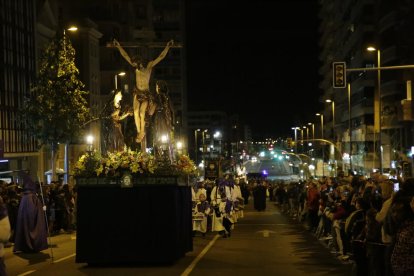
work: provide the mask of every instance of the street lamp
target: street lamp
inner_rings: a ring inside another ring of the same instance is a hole
[[[216,131],[213,135],[213,138],[217,139],[219,143],[219,155],[221,155],[222,151],[221,145],[221,141],[222,133],[220,131]]]
[[[320,116],[321,120],[321,139],[324,139],[323,121],[323,114],[319,113],[316,113],[316,116]],[[322,176],[324,176],[324,143],[322,146]]]
[[[204,160],[206,153],[207,149],[206,151],[205,138],[205,134],[209,131],[206,129],[202,131],[202,161],[204,165]]]
[[[201,131],[200,129],[196,129],[194,130],[195,142],[195,161],[197,165],[198,163],[198,142],[197,133]]]
[[[309,140],[309,128],[307,126],[303,126],[303,129],[306,129],[306,140]]]
[[[335,140],[335,131],[334,133],[335,125],[335,104],[334,100],[328,99],[324,100],[328,103],[331,103],[332,111],[332,135],[334,142]]]
[[[70,144],[66,143],[64,145],[64,168],[65,172],[64,179],[64,183],[68,184],[69,182],[69,145]],[[66,57],[66,30],[70,31],[71,32],[75,32],[79,29],[75,26],[71,26],[66,29],[63,29],[63,39],[65,55]]]
[[[73,26],[68,27],[67,29],[68,31],[72,31],[73,32],[78,30],[77,26],[71,25]]]
[[[294,130],[295,147],[295,153],[297,153],[297,130],[301,128],[298,127],[292,127],[292,130]]]
[[[312,126],[312,140],[316,139],[315,138],[315,125],[312,123],[308,123],[308,125]]]
[[[301,136],[301,143],[303,147],[304,134],[303,129],[299,127],[298,129],[300,130]]]
[[[93,145],[94,137],[91,135],[87,135],[86,138],[87,149],[87,153],[90,155],[92,153],[93,149]]]
[[[382,154],[382,146],[381,129],[382,125],[381,112],[381,61],[381,54],[380,50],[373,46],[370,46],[366,49],[371,52],[377,51],[377,90],[374,96],[374,125],[375,133],[378,129],[379,136],[378,134],[379,154],[379,167],[381,175],[383,173]]]
[[[309,139],[309,128],[306,126],[301,127],[304,129],[306,129],[306,141],[310,140]],[[302,145],[303,147],[304,152],[308,147],[308,144],[305,144],[310,142],[306,142],[306,143]]]
[[[324,133],[323,118],[323,114],[317,113],[314,115],[319,116],[320,116],[321,120],[321,139],[324,139]]]
[[[119,75],[121,77],[126,75],[126,73],[124,72],[119,72],[117,75],[116,73],[114,77],[115,83],[115,92],[117,91],[118,87],[118,82],[117,80]]]
[[[351,90],[350,83],[347,84],[348,96],[348,119],[349,137],[349,142],[350,148],[349,157],[350,167],[351,171],[353,171],[352,162],[352,131],[351,126],[352,128],[351,119]]]
[[[176,147],[178,154],[182,154],[183,147],[183,143],[181,141],[177,141],[176,143]]]

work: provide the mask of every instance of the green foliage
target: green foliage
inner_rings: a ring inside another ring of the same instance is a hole
[[[67,37],[65,36],[59,39],[54,39],[44,51],[40,59],[39,70],[36,81],[32,85],[30,93],[26,98],[22,112],[23,118],[27,125],[27,130],[38,139],[39,145],[48,144],[53,145],[59,143],[71,142],[79,136],[83,126],[89,119],[90,114],[86,97],[90,93],[84,90],[84,85],[78,78],[79,72],[75,64],[75,51]]]

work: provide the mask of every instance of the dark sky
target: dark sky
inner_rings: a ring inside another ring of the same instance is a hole
[[[231,1],[221,0],[192,0],[188,2],[187,25],[188,93],[190,110],[210,109],[226,111],[230,114],[235,113],[239,114],[241,119],[252,127],[254,137],[260,137],[264,135],[281,136],[291,135],[290,127],[313,120],[314,113],[320,110],[321,106],[319,102],[320,94],[318,87],[318,41],[317,0],[288,0],[284,1],[268,0]]]

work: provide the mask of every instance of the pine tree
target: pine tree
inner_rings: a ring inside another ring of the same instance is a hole
[[[75,51],[66,35],[61,36],[63,37],[53,39],[46,49],[43,52],[40,58],[39,71],[36,79],[31,88],[30,94],[26,97],[22,114],[27,126],[27,130],[37,139],[39,146],[46,145],[50,145],[52,152],[52,164],[53,178],[55,178],[55,154],[58,143],[69,143],[79,138],[83,127],[88,120],[90,115],[88,105],[86,98],[89,92],[84,90],[84,84],[78,79],[79,71],[75,64]]]

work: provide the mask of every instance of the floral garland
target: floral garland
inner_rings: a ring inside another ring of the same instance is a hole
[[[76,177],[103,177],[107,176],[112,177],[120,177],[125,171],[129,171],[132,175],[152,175],[157,174],[159,165],[153,156],[149,154],[125,149],[127,150],[116,152],[108,152],[107,157],[103,157],[97,152],[87,153],[81,156],[74,166],[72,174]],[[196,175],[197,171],[195,164],[187,155],[180,155],[175,162],[168,167],[168,175]]]

